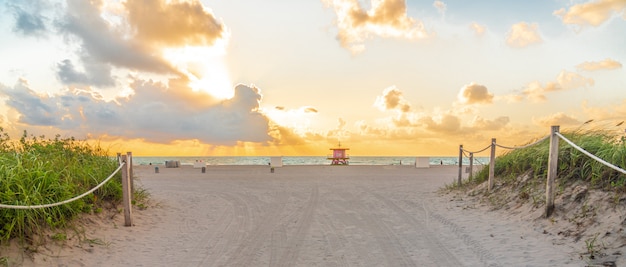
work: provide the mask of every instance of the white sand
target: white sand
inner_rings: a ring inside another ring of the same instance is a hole
[[[92,222],[84,235],[93,241],[104,241],[106,245],[80,243],[61,247],[48,246],[31,260],[16,256],[14,250],[9,257],[13,264],[27,266],[585,266],[579,255],[585,244],[554,241],[557,237],[544,234],[542,229],[532,229],[527,223],[503,216],[503,212],[489,212],[463,200],[442,196],[437,190],[455,179],[458,169],[453,166],[435,166],[425,169],[397,166],[285,166],[270,173],[268,166],[209,166],[206,173],[190,167],[176,168],[161,168],[157,175],[153,166],[134,167],[139,184],[152,194],[148,210],[133,210],[133,227],[124,227],[122,213],[108,222]]]

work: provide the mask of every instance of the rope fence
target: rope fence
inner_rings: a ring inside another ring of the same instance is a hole
[[[125,163],[122,163],[111,175],[102,182],[90,190],[76,197],[59,202],[55,203],[39,205],[30,205],[26,206],[22,205],[12,205],[0,204],[0,208],[11,209],[23,209],[21,210],[30,209],[39,209],[53,207],[73,202],[90,194],[101,187],[109,181],[117,172],[121,170]]]
[[[92,193],[107,183],[121,170],[122,172],[122,186],[125,217],[125,226],[131,226],[132,222],[130,217],[131,211],[132,191],[131,189],[132,179],[129,174],[132,174],[132,153],[128,151],[127,155],[120,155],[118,152],[118,159],[119,165],[117,169],[102,182],[93,188],[75,197],[62,201],[54,203],[37,205],[9,205],[0,203],[0,208],[9,209],[17,209],[21,210],[38,209],[48,208],[67,204],[82,198]]]
[[[461,186],[462,176],[462,160],[463,155],[469,158],[470,163],[469,170],[469,180],[471,181],[473,173],[473,154],[482,152],[491,147],[491,152],[489,166],[488,191],[492,190],[494,180],[495,158],[495,151],[496,147],[513,150],[527,148],[538,144],[550,138],[548,166],[548,172],[546,184],[546,203],[545,218],[549,217],[552,213],[554,209],[554,200],[555,196],[554,183],[557,174],[559,141],[561,139],[571,146],[587,156],[616,171],[626,174],[626,170],[623,169],[600,158],[585,150],[568,139],[559,132],[559,126],[552,126],[550,134],[532,143],[521,146],[507,146],[498,144],[495,138],[492,138],[491,144],[485,148],[474,152],[464,149],[462,144],[460,146],[459,151],[459,168],[458,185]]]

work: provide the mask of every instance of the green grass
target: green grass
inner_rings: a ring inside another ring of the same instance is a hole
[[[108,156],[106,151],[97,146],[92,146],[84,141],[78,141],[73,138],[61,138],[57,135],[54,139],[47,139],[43,136],[38,137],[30,136],[25,132],[18,141],[11,140],[6,132],[0,127],[0,203],[8,205],[37,205],[54,203],[69,199],[90,190],[110,175],[118,166],[117,159]],[[0,209],[0,243],[15,238],[32,243],[34,237],[39,236],[43,230],[62,228],[78,215],[100,210],[105,202],[119,203],[122,197],[121,182],[121,174],[119,172],[113,179],[92,194],[76,201],[59,206],[41,209],[18,210],[14,209]]]
[[[626,192],[626,175],[607,167],[575,149],[564,141],[560,139],[557,175],[557,181],[560,185],[576,181],[583,181],[596,188],[624,193]],[[495,178],[499,183],[506,184],[514,181],[520,175],[529,171],[534,179],[546,179],[549,150],[549,138],[537,144],[523,149],[512,150],[496,158],[494,173]],[[623,133],[599,130],[562,132],[565,137],[580,147],[606,161],[623,169],[626,169],[626,138]],[[475,175],[472,184],[480,184],[488,179],[489,167],[487,166]]]

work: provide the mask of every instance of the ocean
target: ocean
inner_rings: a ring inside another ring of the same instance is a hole
[[[269,165],[271,156],[223,156],[219,157],[209,156],[182,156],[171,156],[153,157],[133,156],[133,165],[164,165],[166,161],[179,161],[181,165],[192,165],[199,160],[209,165]],[[351,156],[349,160],[349,165],[414,165],[416,160],[416,156]],[[330,165],[330,161],[324,156],[282,156],[283,165]],[[458,157],[444,157],[434,156],[429,158],[430,165],[458,165]],[[476,157],[474,160],[474,165],[485,165],[489,163],[489,157]],[[463,158],[463,165],[469,165],[469,158]]]

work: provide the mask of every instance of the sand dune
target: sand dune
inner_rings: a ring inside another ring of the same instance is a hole
[[[322,266],[586,266],[579,256],[581,245],[572,246],[567,242],[554,242],[554,236],[549,238],[539,230],[522,223],[463,201],[440,195],[436,190],[455,179],[458,169],[453,166],[435,166],[423,169],[397,165],[393,166],[286,166],[271,172],[267,166],[208,166],[206,173],[188,166],[180,168],[162,168],[156,174],[153,166],[136,167],[137,183],[152,193],[148,209],[133,211],[133,227],[124,227],[122,214],[108,221],[92,221],[84,236],[92,242],[83,241],[61,247],[48,246],[32,260],[10,255],[13,263],[25,266]]]

